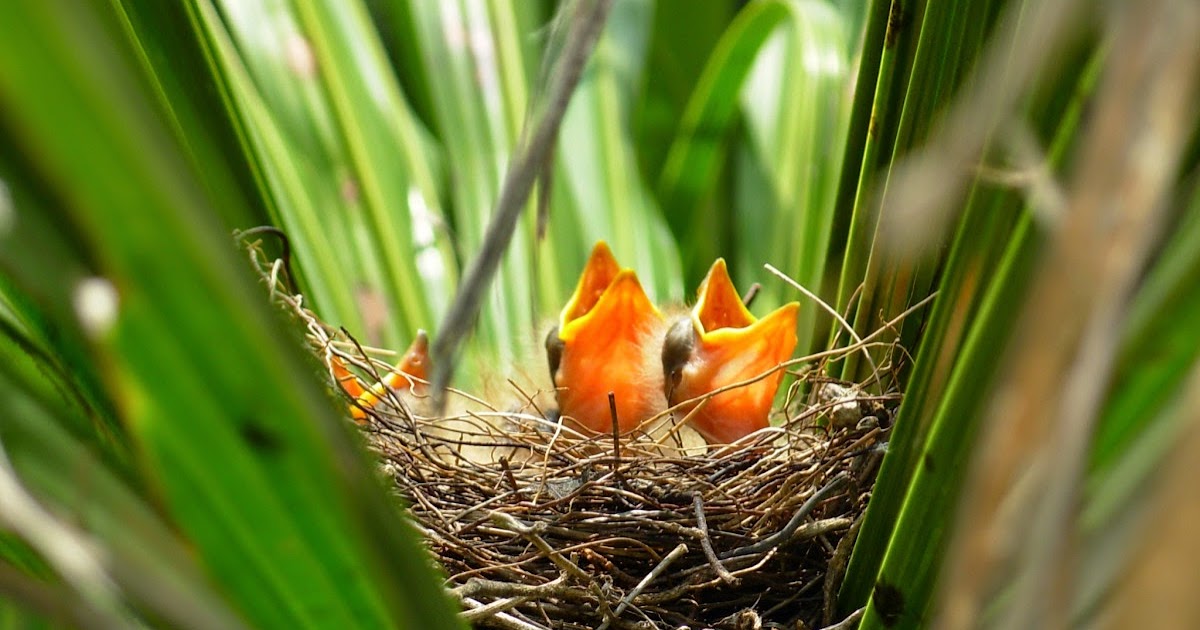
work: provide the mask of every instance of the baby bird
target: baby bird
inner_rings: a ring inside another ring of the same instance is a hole
[[[354,398],[354,402],[349,406],[353,420],[361,424],[365,422],[368,411],[374,408],[386,397],[389,389],[399,393],[409,392],[414,395],[423,396],[426,386],[422,381],[427,379],[429,340],[425,331],[418,330],[415,338],[402,358],[384,378],[367,389],[354,374],[349,371],[338,355],[331,355],[331,364],[334,376],[348,395]]]
[[[683,403],[677,413],[710,444],[727,444],[768,425],[769,410],[784,373],[777,371],[753,383],[714,395],[698,410],[699,399],[720,388],[761,375],[791,356],[797,342],[795,330],[799,304],[792,301],[759,320],[748,311],[733,285],[723,259],[716,260],[698,291],[698,301],[688,314],[674,319],[671,325],[647,297],[632,269],[621,269],[605,241],[596,243],[574,292],[545,340],[549,369],[563,424],[588,436],[612,432],[612,417],[608,395],[613,392],[619,431],[625,433],[643,427],[643,422],[662,413],[668,407]],[[421,330],[402,359],[382,380],[367,389],[335,355],[331,361],[336,379],[354,400],[350,412],[356,421],[364,422],[368,411],[378,406],[390,389],[407,397],[424,395],[424,383],[428,365],[428,336]]]
[[[758,376],[790,357],[798,340],[795,331],[799,304],[795,302],[784,305],[760,320],[755,318],[744,305],[731,280],[724,259],[717,259],[699,288],[697,302],[688,317],[677,319],[668,331],[662,346],[661,360],[666,398],[671,406],[701,397],[722,387]],[[691,416],[690,423],[710,444],[728,444],[768,425],[768,416],[773,399],[783,377],[783,371],[777,371],[756,382],[717,394]],[[699,401],[686,404],[678,410],[678,417],[683,418],[696,409]]]
[[[612,418],[608,398],[609,391],[614,393],[619,432],[628,432],[666,409],[666,399],[663,394],[663,376],[656,349],[661,347],[666,321],[644,292],[632,269],[621,269],[606,243],[601,241],[596,244],[582,273],[574,294],[561,313],[558,325],[549,331],[545,341],[550,372],[564,424],[585,434],[612,433]]]

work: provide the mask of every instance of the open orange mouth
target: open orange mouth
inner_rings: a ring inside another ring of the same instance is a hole
[[[602,240],[594,248],[572,297],[561,313],[559,324],[547,335],[546,348],[561,414],[568,426],[591,433],[610,433],[613,421],[608,399],[609,391],[614,395],[619,431],[625,432],[636,428],[644,421],[664,410],[666,406],[657,356],[664,320],[646,295],[633,271],[620,268],[607,245]]]
[[[700,409],[696,408],[700,398],[721,388],[762,375],[790,357],[798,340],[795,331],[799,304],[795,302],[784,305],[760,320],[755,318],[744,305],[731,280],[723,259],[717,259],[699,288],[698,299],[689,318],[678,320],[667,334],[662,353],[666,392],[670,405],[685,403],[679,410],[680,418],[691,414],[690,423],[710,444],[729,443],[767,426],[770,407],[783,377],[783,371],[776,371],[755,382],[714,395]]]
[[[777,367],[791,356],[798,340],[795,331],[799,303],[788,303],[759,320],[744,305],[721,258],[716,261],[698,290],[698,300],[688,316],[678,319],[668,330],[663,316],[646,295],[634,271],[621,268],[603,240],[596,244],[581,274],[575,290],[546,339],[547,356],[561,416],[566,425],[585,434],[607,434],[613,430],[613,413],[608,396],[613,395],[618,431],[627,433],[671,406],[679,406],[678,412],[711,444],[728,444],[767,426],[771,406],[784,375]],[[391,392],[420,394],[428,367],[428,338],[422,330],[394,369],[368,389],[335,355],[331,363],[335,378],[354,400],[350,413],[359,423]]]

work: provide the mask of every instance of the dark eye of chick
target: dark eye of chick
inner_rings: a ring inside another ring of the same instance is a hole
[[[664,340],[661,358],[663,369],[665,392],[669,401],[675,387],[682,379],[682,371],[690,356],[694,347],[695,339],[691,318],[684,317],[675,321],[669,328]]]
[[[554,326],[547,334],[544,344],[546,351],[551,381],[554,386],[558,386],[556,376],[561,360],[565,345],[559,336],[559,326]]]

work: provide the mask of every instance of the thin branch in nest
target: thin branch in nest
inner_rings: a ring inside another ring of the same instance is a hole
[[[765,264],[764,267],[771,273],[775,275],[813,301],[834,318],[856,343],[862,344],[863,340],[844,317],[818,296],[787,275],[770,264]],[[863,354],[871,367],[873,376],[878,379],[879,370],[869,353],[864,349]]]
[[[610,412],[612,431],[612,438],[614,458],[613,469],[614,474],[619,485],[623,487],[624,483],[621,473],[621,451],[619,422],[615,398],[615,392],[611,391],[607,395]]]
[[[537,547],[545,556],[570,575],[585,584],[592,582],[592,578],[575,564],[555,550],[540,536],[537,526],[529,526],[522,523],[510,515],[504,512],[492,511],[492,522],[496,525],[524,537]]]
[[[482,597],[494,598],[499,597],[507,598],[464,611],[460,616],[466,621],[474,623],[510,609],[532,599],[550,597],[565,597],[569,589],[564,582],[567,576],[563,575],[553,581],[534,586],[479,578],[473,578],[463,585],[450,590],[461,600],[477,600]]]
[[[503,611],[492,612],[488,618],[489,624],[507,630],[548,630],[547,627],[533,624],[529,622],[519,619]],[[464,598],[462,601],[470,610],[479,610],[487,607],[476,600]]]
[[[503,456],[499,458],[499,463],[504,475],[505,480],[507,481],[512,491],[515,492],[519,491],[519,487],[509,464],[508,458]]]
[[[613,618],[619,617],[635,598],[643,592],[647,586],[661,575],[667,568],[688,551],[686,544],[680,543],[669,553],[632,589],[622,599],[613,613],[613,617],[604,621],[597,630],[606,630],[610,624]]]
[[[823,589],[824,605],[822,622],[827,626],[831,624],[837,603],[837,592],[847,569],[851,553],[863,521],[861,513],[854,521],[850,528],[840,541],[828,563]]]
[[[722,555],[721,558],[731,558],[764,552],[774,548],[790,539],[798,528],[803,520],[817,505],[850,481],[846,473],[840,472],[803,504],[784,528],[775,534],[757,543],[733,550]]]
[[[825,359],[835,359],[843,357],[851,353],[860,351],[872,345],[891,346],[895,344],[875,342],[877,338],[881,337],[885,332],[892,331],[896,325],[918,310],[926,306],[936,298],[938,294],[933,293],[882,324],[873,332],[855,343],[845,346],[811,354],[784,362],[782,366],[789,367]]]
[[[837,531],[848,529],[853,525],[854,521],[848,518],[842,517],[835,517],[833,518],[823,519],[806,524],[798,528],[792,533],[791,540],[796,541],[806,540],[831,533]]]
[[[712,545],[707,522],[705,518],[701,493],[695,492],[693,496],[693,504],[697,522],[701,535],[701,543],[703,551],[709,563],[718,576],[729,585],[736,586],[739,582],[718,559]]]
[[[505,380],[520,396],[524,400],[526,405],[534,411],[539,420],[546,422],[547,414],[536,402],[535,397],[543,392],[543,390],[537,390],[534,394],[530,394],[523,389],[518,383],[511,378]]]
[[[774,613],[807,594],[813,588],[818,584],[820,580],[815,579],[806,583],[787,597],[762,613],[762,617],[770,618]]]
[[[858,627],[858,623],[864,615],[865,611],[865,607],[860,607],[843,620],[837,623],[825,627],[821,630],[849,630]]]
[[[274,226],[264,225],[234,232],[234,239],[243,240],[247,237],[262,234],[269,234],[276,237],[280,241],[281,251],[280,256],[273,265],[269,278],[271,296],[274,297],[276,293],[276,285],[279,284],[278,273],[281,266],[287,280],[283,284],[289,295],[294,295],[298,293],[295,278],[291,268],[291,246],[289,237],[283,230]]]
[[[741,568],[730,571],[735,578],[739,578],[743,575],[747,575],[759,573],[776,554],[779,548],[773,548],[758,557],[756,561]],[[706,582],[694,586],[692,590],[698,590],[702,588],[713,588],[719,586],[726,587],[723,581],[718,577]],[[730,559],[728,564],[741,564],[753,560],[751,554]]]
[[[750,285],[742,299],[743,305],[748,308],[750,308],[753,302],[762,289],[762,284],[755,282]]]
[[[459,617],[470,623],[475,623],[495,616],[518,606],[530,600],[532,596],[518,596],[505,599],[495,600],[488,604],[480,605],[476,607],[468,607],[460,613]],[[479,601],[472,598],[464,598],[460,601],[464,603],[469,602],[476,603]]]

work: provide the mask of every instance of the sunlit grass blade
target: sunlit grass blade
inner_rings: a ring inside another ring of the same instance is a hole
[[[188,150],[207,186],[215,190],[238,189],[248,205],[217,209],[228,225],[246,227],[269,222],[266,200],[260,193],[253,156],[244,151],[238,125],[242,122],[224,105],[226,93],[218,75],[214,75],[199,34],[193,27],[185,4],[122,0],[111,3],[114,15],[128,37],[143,68],[145,81],[167,115],[166,119]],[[193,142],[194,138],[205,138],[204,142]]]
[[[899,617],[907,627],[920,627],[927,622],[936,573],[945,554],[944,548],[965,463],[978,430],[977,418],[995,372],[996,363],[987,356],[988,348],[1003,347],[1011,332],[1015,313],[1011,305],[1019,303],[1027,287],[1033,226],[1026,220],[1014,237],[1013,248],[996,274],[977,318],[958,348],[962,355],[980,357],[970,363],[956,365],[942,393],[930,400],[936,401],[936,416],[927,428],[902,407],[898,419],[898,429],[879,477],[881,485],[875,490],[842,594],[847,607],[870,602],[863,628],[894,625]]]
[[[951,296],[934,303],[889,447],[842,592],[842,604],[849,608],[863,604],[880,580],[893,587],[903,584],[905,600],[918,607],[929,605],[931,574],[940,564],[927,555],[939,548],[952,514],[952,504],[973,439],[979,413],[995,373],[996,363],[988,348],[1005,347],[1041,238],[1030,216],[1025,194],[1000,188],[986,180],[975,182],[938,286],[939,296]],[[1059,126],[1042,131],[1053,134],[1048,155],[1049,165],[1061,168],[1076,140],[1082,113],[1097,76],[1100,56],[1078,60],[1078,83],[1055,86],[1045,98],[1031,106],[1030,120],[1056,120]],[[915,549],[915,539],[923,540],[919,558],[904,549]],[[995,243],[1005,244],[1003,256],[998,258]]]
[[[890,165],[896,140],[896,129],[919,40],[921,19],[927,3],[896,3],[889,0],[873,0],[868,11],[841,175],[839,179],[828,251],[826,286],[822,293],[837,296],[829,303],[841,313],[849,313],[852,298],[865,281],[873,245],[873,234],[877,219],[877,210],[871,202],[869,190]],[[836,328],[830,342],[835,343],[840,336]]]
[[[837,301],[838,309],[847,308],[850,296],[862,285],[851,322],[860,335],[868,334],[932,292],[939,260],[896,260],[879,247],[878,220],[880,210],[888,204],[887,187],[891,164],[925,140],[935,112],[946,105],[967,76],[975,59],[991,31],[1002,1],[972,3],[932,2],[921,4],[913,10],[904,7],[900,16],[890,21],[892,32],[885,36],[885,60],[893,54],[886,43],[894,41],[902,61],[906,45],[916,47],[909,68],[883,62],[880,80],[888,89],[875,92],[876,111],[883,107],[887,114],[874,116],[870,122],[878,137],[868,139],[857,195]],[[862,356],[858,352],[847,357],[840,370],[841,378],[857,381],[873,376],[875,366],[861,364]],[[926,313],[918,313],[904,321],[896,335],[902,347],[913,348]],[[903,362],[902,357],[888,357],[884,351],[876,351],[874,363]],[[872,144],[875,159],[886,159],[889,168],[879,173],[871,163]],[[901,83],[891,80],[894,72],[906,79]],[[904,370],[897,370],[894,378],[903,379]],[[915,35],[915,42],[903,42]],[[1003,242],[991,246],[1003,248]]]
[[[213,51],[215,70],[230,84],[231,104],[246,122],[246,145],[261,165],[267,195],[274,200],[276,219],[291,237],[313,303],[327,319],[343,324],[369,343],[403,348],[417,328],[429,328],[447,302],[457,273],[443,219],[434,166],[438,162],[431,143],[404,101],[362,5],[338,3],[336,12],[325,2],[299,2],[293,10],[277,5],[220,4],[220,12],[205,0],[194,2],[194,18]]]
[[[515,6],[507,2],[485,3],[456,1],[439,3],[415,2],[402,3],[390,10],[399,37],[406,39],[411,61],[420,65],[420,76],[437,78],[420,84],[429,94],[432,130],[442,145],[453,185],[448,196],[458,248],[468,265],[473,252],[478,252],[495,206],[508,161],[517,144],[527,105],[530,79],[526,74],[528,48],[521,45]],[[535,313],[530,307],[536,270],[533,264],[535,214],[527,211],[491,287],[476,330],[476,348],[494,360],[510,363],[524,345],[521,338],[535,329]],[[470,366],[480,361],[466,361]]]
[[[683,283],[680,277],[679,250],[662,214],[641,176],[635,155],[634,134],[630,124],[635,86],[640,85],[644,71],[644,57],[653,9],[648,3],[615,3],[603,35],[572,99],[561,128],[558,152],[559,165],[554,182],[570,200],[565,206],[574,210],[574,217],[566,221],[552,218],[551,230],[565,230],[566,235],[552,234],[548,247],[566,248],[574,262],[569,268],[580,268],[593,241],[607,239],[621,264],[635,269],[650,298],[661,301],[683,298]]]
[[[850,101],[845,85],[850,72],[846,41],[850,36],[841,15],[824,2],[789,2],[790,17],[761,51],[742,94],[750,166],[742,166],[761,176],[763,181],[739,179],[735,226],[739,276],[744,287],[761,278],[762,263],[770,262],[805,287],[819,292],[823,279],[838,177],[841,171]],[[799,348],[812,345],[819,308],[809,303],[801,310],[798,328]],[[771,309],[797,296],[782,283],[766,283],[760,308]]]
[[[288,234],[301,287],[308,299],[328,317],[351,330],[364,331],[363,317],[352,288],[365,271],[356,266],[353,252],[334,243],[350,241],[348,220],[339,214],[321,212],[344,202],[328,171],[330,146],[322,146],[313,135],[314,120],[328,121],[327,108],[319,108],[307,124],[296,112],[307,102],[302,95],[315,91],[311,81],[281,82],[288,70],[284,41],[293,41],[295,69],[312,71],[311,50],[297,31],[294,20],[286,17],[270,22],[262,16],[257,23],[271,23],[278,32],[273,40],[275,55],[249,55],[243,61],[237,46],[235,24],[228,31],[215,5],[205,0],[187,4],[193,26],[207,50],[211,73],[225,89],[224,103],[241,132],[242,150],[254,168],[261,198],[266,202],[273,222]],[[266,65],[268,60],[275,63],[263,69],[253,64]],[[244,5],[246,13],[254,10],[252,5]],[[293,161],[291,155],[301,156],[305,159]],[[262,86],[269,78],[275,81]],[[328,122],[320,129],[327,131]]]
[[[325,94],[331,104],[337,129],[348,153],[351,184],[360,190],[367,229],[374,247],[370,248],[384,274],[383,285],[371,288],[386,297],[387,312],[397,321],[384,325],[392,328],[391,339],[409,339],[417,328],[429,328],[448,303],[456,276],[449,239],[441,223],[441,204],[435,182],[428,139],[403,98],[363,5],[354,3],[315,0],[296,3],[303,30],[312,43],[317,67],[338,70],[321,72]]]
[[[117,301],[115,313],[99,308],[89,326],[99,359],[109,365],[109,380],[146,472],[173,523],[187,539],[205,568],[249,622],[262,627],[408,627],[455,626],[449,605],[409,529],[375,479],[330,401],[296,334],[287,333],[211,209],[215,203],[243,204],[234,193],[210,200],[152,103],[136,90],[135,68],[99,25],[95,13],[74,3],[2,4],[0,24],[11,25],[0,38],[0,88],[4,127],[25,156],[35,156],[41,186],[65,192],[54,212],[96,254],[97,270],[111,284],[97,289]],[[54,298],[65,303],[67,287],[57,287]],[[76,45],[79,32],[87,33],[88,48]],[[36,68],[24,62],[31,55],[44,60]]]
[[[732,238],[722,220],[723,212],[712,212],[706,202],[719,180],[716,174],[725,161],[725,149],[739,102],[731,96],[740,92],[752,70],[764,43],[793,14],[788,2],[780,0],[760,0],[749,4],[740,11],[717,43],[689,100],[678,129],[667,153],[657,185],[657,194],[668,220],[688,255],[683,265],[693,279],[689,284],[696,284],[715,255],[732,245]]]
[[[1079,234],[1091,234],[1099,217],[1139,229],[1157,225],[1155,208],[1162,206],[1152,197],[1174,182],[1173,151],[1182,146],[1173,126],[1160,155],[1165,169],[1143,179],[1131,170],[1127,179],[1113,179],[1114,173],[1126,170],[1126,146],[1138,144],[1119,133],[1104,145],[1096,120],[1119,120],[1117,127],[1132,138],[1154,137],[1155,126],[1143,124],[1125,105],[1131,77],[1146,77],[1145,67],[1132,71],[1128,59],[1146,59],[1137,55],[1105,55],[1104,47],[1092,52],[1092,62],[1076,72],[1067,63],[1065,76],[1079,77],[1077,82],[1058,81],[1051,88],[1050,109],[1035,106],[1027,115],[1031,121],[1062,121],[1045,163],[1035,158],[1042,178],[1062,170],[1064,150],[1072,145],[1089,147],[1074,170],[1076,188],[1066,206],[1075,211],[1064,218],[1053,214],[1063,204],[1046,203],[1046,192],[1030,186],[1032,206],[1059,231],[1053,235],[1058,243],[1038,270],[1038,301],[1036,310],[1024,299],[994,300],[1000,287],[1014,284],[1010,263],[1020,264],[1021,255],[1007,257],[1003,271],[993,275],[988,301],[970,325],[975,328],[955,359],[922,367],[921,378],[940,363],[950,370],[948,387],[928,400],[939,400],[928,439],[909,440],[924,424],[905,425],[905,412],[920,410],[930,392],[913,381],[875,498],[895,497],[884,490],[904,483],[904,473],[889,466],[907,461],[915,472],[881,567],[871,585],[856,582],[860,597],[874,587],[863,627],[923,627],[932,622],[931,597],[940,578],[951,628],[977,622],[978,613],[1021,627],[1034,619],[1066,619],[1063,601],[1078,582],[1092,582],[1101,571],[1084,576],[1073,568],[1074,553],[1059,557],[1079,536],[1073,487],[1082,480],[1086,446],[1093,427],[1091,416],[1108,414],[1100,403],[1104,385],[1111,381],[1106,344],[1115,345],[1114,333],[1126,321],[1120,305],[1135,287],[1141,275],[1140,251],[1149,251],[1150,236],[1129,228],[1118,233],[1140,235],[1137,247],[1107,233],[1082,248]],[[1146,36],[1139,21],[1113,18],[1115,40],[1142,45],[1158,38]],[[1005,346],[1024,351],[1010,356],[1002,389],[992,392],[996,359],[987,354]],[[1167,121],[1178,120],[1191,133],[1185,99],[1159,101]],[[889,517],[876,511],[894,498],[874,500],[863,534],[892,527]],[[1155,417],[1160,407],[1120,410],[1117,422],[1137,426]],[[1110,501],[1140,480],[1111,478],[1113,485],[1092,497]],[[958,551],[947,565],[942,551],[958,512]],[[1103,65],[1107,100],[1087,100]],[[1178,384],[1192,364],[1191,358],[1173,364],[1168,382]],[[1150,75],[1146,89],[1173,85],[1170,74]],[[969,465],[975,472],[972,492],[961,493],[963,470]],[[1115,550],[1094,548],[1089,561],[1110,563]],[[1024,334],[1004,343],[1006,333],[1019,315]],[[1158,389],[1153,396],[1158,406],[1174,398],[1172,390]],[[932,327],[918,359],[944,331]],[[1027,235],[1028,218],[1010,242],[1011,249]],[[1087,128],[1079,124],[1086,104],[1095,107]],[[1075,100],[1065,116],[1057,115],[1053,104]],[[1018,548],[996,541],[997,534],[1023,541]],[[1149,450],[1138,448],[1142,464],[1130,469],[1145,472]],[[860,544],[864,565],[872,562],[873,552]],[[1072,294],[1064,278],[1088,287]],[[987,421],[987,439],[981,443],[975,432]],[[1175,259],[1175,280],[1189,258]],[[1178,59],[1193,60],[1194,51],[1179,49]],[[960,288],[946,292],[958,299],[966,297]],[[1159,5],[1161,24],[1173,24]],[[988,466],[970,461],[969,454],[983,460]],[[1064,255],[1079,264],[1062,265]],[[1021,147],[1010,135],[1006,144]],[[939,577],[945,565],[952,575]],[[989,344],[975,341],[994,335]],[[1119,529],[1116,518],[1107,525]]]

